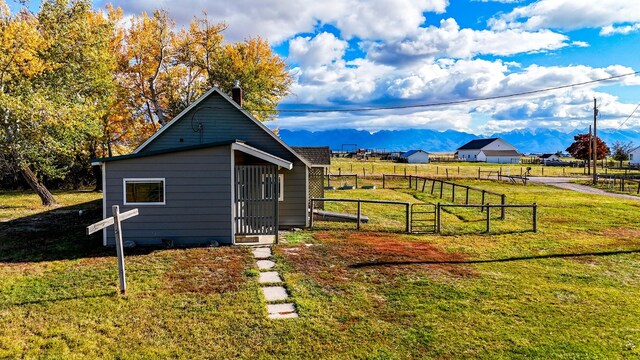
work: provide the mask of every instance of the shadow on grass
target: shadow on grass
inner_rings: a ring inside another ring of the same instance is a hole
[[[114,248],[106,248],[102,246],[102,232],[98,232],[89,236],[86,235],[86,226],[100,220],[102,216],[102,204],[100,199],[67,207],[56,208],[48,211],[0,223],[0,262],[18,263],[47,261],[109,256],[115,256]],[[127,249],[127,255],[149,254],[155,248],[136,248],[131,251]]]
[[[37,304],[54,303],[54,302],[71,300],[88,299],[98,298],[105,297],[114,297],[119,293],[116,291],[111,291],[109,292],[105,292],[96,294],[86,295],[72,296],[62,297],[50,299],[45,299],[24,301],[13,303],[7,304],[10,306],[21,306]]]
[[[522,261],[557,258],[573,258],[593,256],[611,256],[616,255],[640,253],[640,249],[634,250],[626,250],[599,252],[577,253],[552,254],[542,255],[536,255],[495,259],[462,260],[440,261],[419,260],[411,261],[385,261],[365,262],[349,265],[350,268],[358,268],[384,266],[422,265],[442,265],[471,264],[494,263],[518,261]]]

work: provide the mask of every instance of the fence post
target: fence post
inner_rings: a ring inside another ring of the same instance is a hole
[[[485,203],[485,190],[482,190],[481,205],[484,205]],[[484,209],[484,207],[481,207],[481,213]]]
[[[409,178],[409,183],[408,188],[411,189],[412,189],[412,175],[409,175],[408,180]]]
[[[440,181],[440,199],[444,198],[443,197],[443,188],[444,182]]]
[[[424,192],[425,190],[427,179],[428,178],[424,178],[423,180],[423,184],[421,192]],[[639,183],[639,189],[640,187],[640,181]]]
[[[454,184],[452,184],[452,202],[455,203],[455,191],[456,185]]]
[[[360,231],[361,223],[361,204],[360,199],[358,199],[357,204],[357,230]]]
[[[468,186],[466,186],[466,193],[465,204],[468,205],[469,203],[469,191],[470,191]]]
[[[330,187],[331,185],[330,174],[325,175],[327,176],[327,186]]]
[[[394,165],[394,175],[396,172],[396,165]]]
[[[436,175],[439,175],[439,168],[440,167],[436,166]]]
[[[479,168],[478,166],[478,180],[480,180],[481,176],[480,166]]]
[[[491,207],[487,204],[486,209],[486,232],[489,233],[490,233],[490,225],[491,221],[490,216],[490,211]]]
[[[417,168],[418,168],[416,164],[415,167],[415,172],[416,176],[418,172]]]
[[[416,177],[414,183],[415,181],[415,189],[417,192],[418,188],[418,185],[419,177]]]
[[[544,176],[544,167],[541,168],[542,172],[542,176]]]
[[[341,168],[339,167],[338,171],[339,169],[339,175],[341,175]]]
[[[501,206],[502,204],[501,211],[501,215],[500,219],[503,220],[505,220],[505,209],[506,199],[506,195],[502,194],[501,197]]]
[[[533,232],[537,232],[537,204],[535,203],[533,203]]]
[[[386,176],[387,175],[383,174],[382,183],[383,189],[385,189],[385,182]],[[395,166],[394,167],[395,169]]]
[[[445,168],[446,173],[446,177],[448,181],[449,179],[449,177],[448,168]]]
[[[440,233],[441,231],[441,208],[440,203],[437,203],[436,208],[436,233]]]
[[[314,200],[312,199],[310,199],[310,207],[309,211],[310,215],[309,224],[310,229],[312,229],[314,224],[313,223],[313,210]]]
[[[435,182],[437,181],[433,180],[432,181],[431,191],[430,194],[433,195],[435,186]]]
[[[458,175],[460,175],[460,168],[458,165],[457,170]]]
[[[410,213],[410,205],[408,202],[406,205],[406,232],[409,233],[411,232],[410,219],[411,214]]]
[[[359,175],[355,174],[355,186],[357,190],[358,187],[358,176]]]
[[[407,176],[406,167],[405,165],[404,170],[404,176],[406,177]]]

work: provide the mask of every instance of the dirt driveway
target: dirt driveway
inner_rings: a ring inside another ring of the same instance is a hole
[[[575,191],[589,194],[593,194],[606,196],[636,201],[640,201],[640,197],[631,195],[620,194],[607,192],[602,190],[583,185],[572,183],[572,181],[580,180],[580,178],[566,177],[529,177],[529,181],[537,183],[555,186],[561,188]]]

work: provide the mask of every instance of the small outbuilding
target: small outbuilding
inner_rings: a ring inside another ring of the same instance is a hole
[[[242,108],[242,91],[236,86],[232,98],[217,88],[208,91],[130,154],[92,160],[93,165],[101,165],[103,180],[103,211],[105,218],[113,205],[120,205],[122,212],[138,207],[139,215],[122,223],[127,239],[143,245],[156,245],[167,243],[177,245],[218,243],[222,244],[257,243],[271,243],[276,241],[279,228],[308,227],[308,209],[311,174],[321,174],[330,161],[328,149],[315,152],[291,148],[262,123]],[[114,233],[103,231],[103,245],[114,245]]]
[[[555,162],[560,161],[560,157],[556,154],[555,153],[551,154],[543,154],[539,156],[539,159],[545,164],[549,162]]]
[[[426,152],[422,150],[411,150],[400,154],[400,158],[402,162],[413,163],[417,164],[418,163],[428,163],[429,161],[429,153]]]
[[[504,164],[509,164],[520,163],[521,155],[513,145],[500,138],[489,138],[487,139],[477,139],[469,142],[457,149],[458,159],[464,161],[493,163]]]

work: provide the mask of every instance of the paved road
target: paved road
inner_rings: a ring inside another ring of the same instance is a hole
[[[620,194],[607,192],[602,190],[583,185],[572,183],[572,181],[580,180],[580,178],[566,177],[529,177],[529,181],[536,183],[538,183],[555,186],[561,188],[575,191],[589,194],[593,194],[606,196],[636,201],[640,201],[640,197],[631,195]]]

